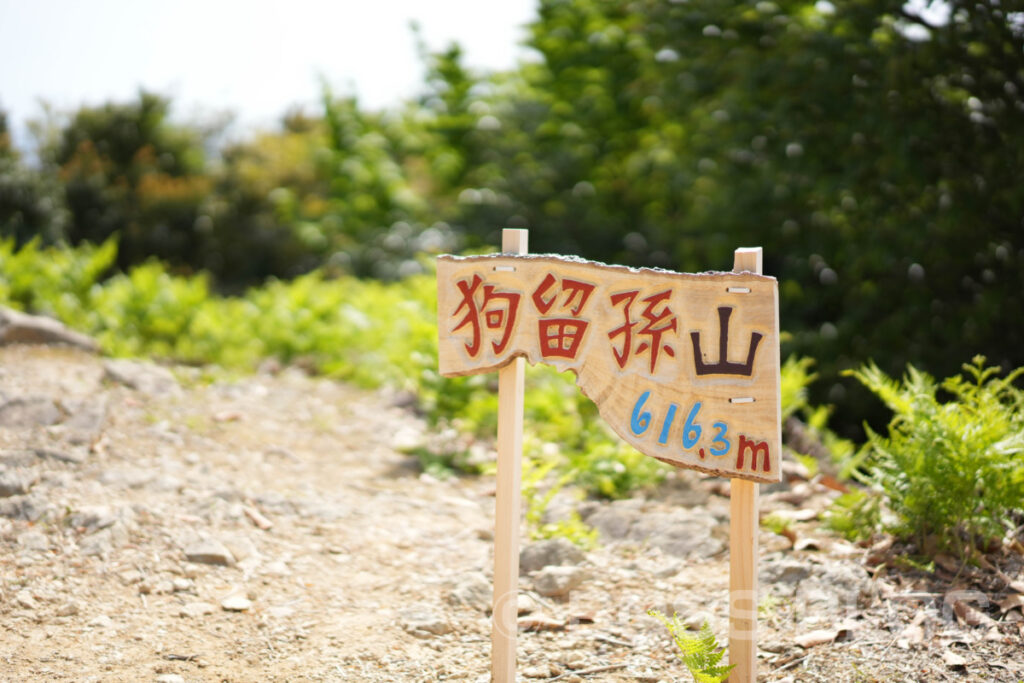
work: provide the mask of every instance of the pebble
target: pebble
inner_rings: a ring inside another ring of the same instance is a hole
[[[179,611],[179,616],[186,618],[193,618],[208,615],[214,613],[216,609],[215,605],[205,602],[192,602],[182,605]]]
[[[156,679],[155,678],[156,683],[184,683],[185,679],[181,675],[172,673],[160,674]]]
[[[109,616],[105,615],[99,615],[88,622],[88,626],[99,628],[109,628],[113,625],[113,621]]]
[[[19,469],[8,469],[0,470],[0,497],[6,497],[27,494],[32,487],[38,480],[38,475],[35,471],[18,468]]]
[[[711,624],[713,617],[708,611],[698,611],[691,614],[682,621],[688,630],[697,631],[701,630],[704,623]]]
[[[582,583],[585,578],[585,572],[578,567],[550,566],[536,572],[533,576],[534,589],[540,594],[547,597],[564,596]]]
[[[37,531],[28,531],[17,536],[18,545],[26,550],[40,551],[44,551],[50,548],[49,540],[44,533]]]
[[[531,543],[522,548],[520,555],[520,572],[527,573],[537,571],[547,566],[570,565],[576,565],[584,560],[585,556],[581,549],[563,536]]]
[[[443,635],[451,632],[453,628],[449,622],[430,607],[421,605],[416,605],[402,611],[398,616],[404,629],[412,634],[421,637],[427,637],[431,635]]]
[[[520,615],[528,614],[536,610],[539,606],[537,601],[529,595],[521,593],[517,595],[517,614]]]
[[[28,590],[22,590],[16,594],[15,599],[16,604],[26,609],[35,610],[38,606],[35,599]]]
[[[174,375],[167,369],[151,363],[120,359],[111,359],[104,362],[105,378],[109,380],[126,386],[147,395],[158,396],[180,392],[180,387]]]
[[[185,554],[188,561],[197,563],[224,566],[231,566],[235,564],[235,558],[224,544],[212,539],[206,539],[193,542],[184,549]]]
[[[50,317],[29,314],[0,306],[0,345],[13,344],[59,344],[71,346],[92,352],[98,349],[97,343],[89,337],[69,328],[62,323]]]
[[[462,576],[448,595],[448,603],[458,606],[465,606],[477,611],[486,612],[491,608],[492,592],[491,582],[480,571]]]
[[[37,396],[25,396],[12,399],[0,405],[0,426],[13,429],[29,429],[54,425],[62,419],[62,413],[55,401],[47,397]]]
[[[26,495],[13,496],[0,500],[0,517],[31,522],[36,522],[47,513],[47,501],[34,492]]]
[[[252,601],[243,595],[236,594],[224,598],[221,602],[221,606],[225,611],[240,612],[249,610],[253,605]]]
[[[79,605],[74,601],[69,601],[58,608],[56,612],[56,616],[63,617],[74,616],[78,614],[80,610]]]

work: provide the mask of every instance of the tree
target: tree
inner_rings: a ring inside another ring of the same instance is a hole
[[[205,174],[205,156],[200,137],[195,130],[168,122],[169,101],[161,96],[141,91],[136,102],[80,108],[42,151],[42,157],[63,183],[66,203],[72,215],[66,236],[74,244],[85,241],[99,243],[116,234],[120,239],[118,263],[122,268],[154,256],[183,267],[200,261],[205,248],[203,206],[210,196],[211,181]]]
[[[47,243],[55,243],[63,238],[68,218],[67,212],[63,204],[60,188],[54,178],[24,165],[17,151],[12,145],[6,113],[0,110],[0,238],[13,238],[19,245],[37,237]]]
[[[766,248],[766,271],[780,278],[783,327],[794,333],[789,349],[815,357],[826,383],[816,399],[829,398],[848,414],[864,416],[869,397],[837,379],[839,371],[874,357],[888,372],[899,373],[909,359],[937,374],[952,374],[964,359],[982,351],[1008,368],[1024,364],[1024,326],[1006,313],[1024,287],[1024,189],[1018,180],[1024,167],[1024,22],[994,2],[929,3],[934,11],[946,6],[949,15],[932,21],[894,0],[853,0],[844,3],[621,0],[543,0],[530,42],[543,60],[522,67],[513,101],[500,106],[503,138],[495,140],[486,163],[466,175],[481,180],[502,201],[464,208],[459,219],[469,232],[493,239],[494,226],[514,221],[533,227],[530,246],[608,259],[693,270],[729,267],[733,247],[758,243]]]

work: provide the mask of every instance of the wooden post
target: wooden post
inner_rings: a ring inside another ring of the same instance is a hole
[[[521,467],[525,360],[518,357],[499,371],[498,447],[495,528],[495,556],[492,613],[492,680],[496,683],[516,683],[517,613],[521,487]],[[528,230],[503,229],[502,252],[510,254],[528,254]]]
[[[758,600],[757,581],[758,577],[759,483],[731,477],[730,488],[730,525],[729,662],[736,665],[728,679],[730,683],[755,683],[757,674],[757,614]],[[738,248],[734,253],[734,272],[747,271],[762,275],[762,248]]]

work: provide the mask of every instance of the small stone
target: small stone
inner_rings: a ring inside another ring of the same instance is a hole
[[[74,601],[70,601],[65,603],[58,608],[56,612],[56,616],[61,617],[65,617],[74,616],[78,614],[80,610],[79,605]]]
[[[538,679],[545,679],[550,677],[550,668],[545,665],[536,665],[538,666],[525,667],[522,672],[522,673],[525,678]]]
[[[534,598],[526,594],[519,593],[517,597],[517,614],[520,615],[528,614],[534,611],[538,608],[538,603]]]
[[[628,531],[627,537],[631,540],[642,542],[659,549],[666,554],[678,557],[711,557],[722,551],[725,547],[722,541],[713,534],[717,523],[714,517],[701,510],[677,509],[670,512],[651,512],[638,517]]]
[[[956,669],[966,667],[967,662],[966,658],[952,651],[948,650],[943,653],[942,658],[947,667]]]
[[[252,601],[243,595],[235,594],[224,598],[221,602],[221,606],[225,611],[240,612],[249,610],[253,605]]]
[[[8,469],[4,470],[0,470],[0,497],[6,497],[27,494],[35,483],[38,481],[38,475],[34,470],[16,469]]]
[[[29,429],[53,425],[59,422],[63,416],[60,409],[53,399],[43,396],[23,396],[6,401],[0,405],[0,427],[15,429]]]
[[[32,610],[37,609],[38,605],[31,593],[27,590],[23,590],[15,595],[15,603],[21,607]]]
[[[0,500],[0,517],[31,522],[36,522],[46,514],[48,506],[46,500],[35,493],[25,495],[13,496]]]
[[[185,554],[188,561],[198,563],[225,566],[231,566],[235,564],[235,558],[224,544],[212,539],[207,539],[195,542],[184,549]]]
[[[428,637],[432,635],[443,635],[451,632],[453,628],[449,622],[428,606],[418,605],[406,609],[398,615],[405,630],[419,637]]]
[[[564,596],[582,583],[585,577],[585,572],[578,567],[548,566],[533,575],[534,589],[540,594],[547,597]]]
[[[585,559],[584,553],[570,541],[562,537],[557,537],[527,544],[520,552],[520,571],[524,573],[534,572],[548,566],[577,565]]]
[[[75,512],[70,516],[69,523],[72,527],[78,528],[86,532],[94,532],[114,525],[118,520],[118,516],[110,506],[86,506]]]
[[[211,614],[216,611],[215,605],[205,602],[191,602],[185,604],[180,608],[179,615],[184,618],[194,618]]]
[[[113,549],[113,544],[112,535],[108,529],[104,529],[83,538],[79,545],[79,549],[83,556],[91,556],[104,557],[108,556]]]
[[[147,395],[157,396],[180,393],[180,386],[172,373],[167,369],[151,363],[120,359],[107,360],[104,365],[106,379],[123,385]]]
[[[712,615],[705,611],[697,611],[686,618],[683,622],[688,630],[698,631],[702,628],[704,623],[711,623]]]
[[[182,592],[191,590],[194,586],[194,583],[188,579],[180,577],[176,577],[172,582],[173,590],[176,592]]]
[[[609,540],[620,540],[626,538],[630,531],[632,526],[640,516],[640,511],[629,506],[618,504],[613,504],[600,508],[588,516],[585,521],[591,526],[598,530],[602,538]]]
[[[20,534],[17,539],[18,545],[26,550],[37,551],[47,551],[50,547],[49,540],[45,534],[39,531],[33,530]]]
[[[128,570],[121,572],[118,576],[123,585],[131,585],[142,582],[145,576],[140,571],[132,569],[134,570]]]
[[[91,627],[100,628],[110,628],[113,624],[112,620],[109,616],[105,615],[100,615],[89,621],[87,625]]]
[[[448,595],[448,603],[455,605],[462,605],[477,611],[486,612],[491,608],[492,588],[490,581],[481,573],[477,572],[462,576],[457,584]]]
[[[42,316],[28,314],[4,307],[0,307],[0,345],[13,344],[61,344],[79,348],[92,352],[97,351],[97,344],[92,338],[71,329],[54,319]]]
[[[155,680],[156,683],[184,683],[185,679],[181,675],[173,673],[166,673],[158,676]]]
[[[256,546],[249,538],[242,536],[235,536],[224,539],[224,545],[227,549],[234,560],[240,562],[250,558],[258,558],[260,554]]]
[[[263,569],[263,573],[269,576],[287,577],[291,575],[292,573],[286,562],[279,560],[275,560],[266,564]]]

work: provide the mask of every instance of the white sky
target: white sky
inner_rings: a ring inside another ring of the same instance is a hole
[[[464,47],[468,66],[481,69],[508,69],[524,56],[525,25],[535,17],[537,0],[294,0],[273,2],[266,0],[0,0],[0,107],[7,112],[19,144],[25,144],[25,120],[41,115],[40,98],[61,110],[133,97],[140,86],[173,97],[175,117],[188,119],[229,109],[235,112],[242,127],[273,126],[290,105],[315,102],[319,90],[318,75],[323,74],[338,94],[357,94],[363,105],[377,109],[418,93],[423,81],[423,68],[417,56],[410,21],[418,21],[428,48],[438,51],[454,39]]]

